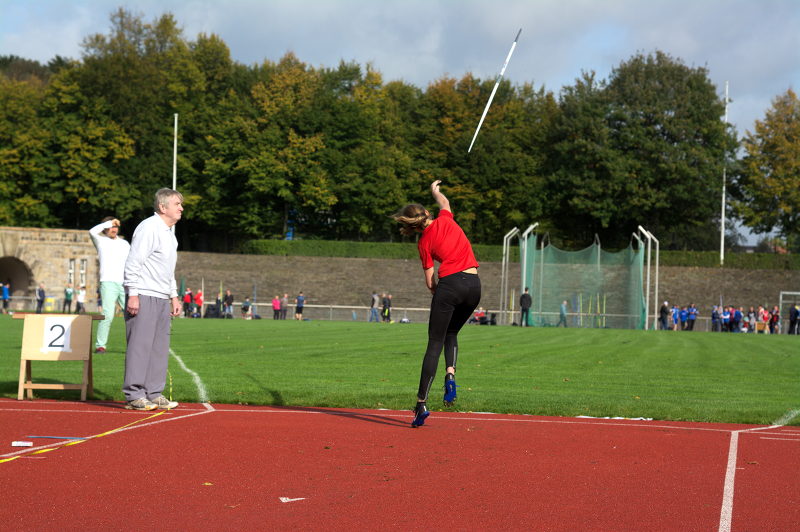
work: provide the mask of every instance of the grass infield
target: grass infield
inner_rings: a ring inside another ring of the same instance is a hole
[[[800,337],[710,333],[466,326],[460,336],[457,410],[556,416],[637,417],[690,421],[771,424],[779,420],[800,426]],[[174,320],[171,348],[202,381],[211,402],[262,405],[407,409],[413,407],[427,335],[427,324],[381,324],[358,322],[243,320]],[[119,317],[113,324],[107,354],[94,356],[95,399],[120,400],[124,368],[124,321]],[[0,396],[16,398],[23,321],[0,315]],[[80,382],[80,362],[33,362],[33,382]],[[195,381],[172,357],[166,391],[177,401],[196,402],[200,399]],[[433,410],[440,410],[443,360],[428,405]],[[77,399],[80,392],[36,390],[36,397]]]

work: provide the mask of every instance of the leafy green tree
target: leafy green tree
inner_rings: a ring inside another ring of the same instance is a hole
[[[62,225],[69,227],[83,227],[107,215],[112,214],[123,219],[129,216],[138,209],[138,191],[118,172],[120,163],[134,156],[133,142],[117,124],[110,120],[102,103],[84,96],[74,78],[74,70],[63,70],[52,79],[42,104],[41,114],[44,124],[51,133],[48,145],[58,170],[46,186],[47,190],[46,201],[53,211],[58,213]]]
[[[57,176],[57,167],[49,148],[51,134],[38,114],[45,92],[41,82],[37,78],[28,82],[12,80],[0,75],[0,225],[33,226],[48,226],[59,225],[57,211],[52,211],[48,203],[49,182]]]
[[[690,68],[660,51],[648,56],[638,55],[614,69],[608,82],[596,82],[593,74],[585,74],[575,85],[564,89],[561,102],[562,113],[553,130],[554,153],[549,163],[552,172],[549,189],[554,200],[552,215],[555,224],[572,244],[589,244],[594,234],[599,234],[604,245],[615,247],[625,246],[639,223],[658,235],[663,248],[713,249],[717,240],[719,188],[724,161],[732,155],[737,143],[721,119],[724,107],[704,68]]]
[[[111,15],[112,26],[109,35],[97,34],[88,37],[83,41],[84,55],[82,64],[75,74],[82,91],[91,99],[101,100],[112,121],[120,126],[135,142],[136,157],[128,159],[123,166],[123,172],[139,193],[139,217],[148,215],[154,191],[162,187],[171,185],[173,130],[173,115],[190,113],[196,101],[205,90],[205,79],[198,65],[192,61],[191,49],[172,15],[166,14],[147,24],[139,17],[121,8]]]
[[[776,229],[786,238],[791,249],[800,252],[800,241],[797,236],[800,219],[800,102],[795,92],[790,89],[774,99],[763,120],[756,121],[754,131],[746,134],[742,142],[746,155],[742,158],[738,171],[733,176],[734,209],[747,225],[762,234]]]

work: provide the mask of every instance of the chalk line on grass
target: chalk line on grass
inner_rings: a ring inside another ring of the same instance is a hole
[[[789,411],[780,418],[772,423],[774,425],[782,426],[787,424],[800,415],[800,409],[795,409]]]
[[[208,403],[208,394],[206,388],[199,375],[194,371],[188,368],[182,359],[170,347],[169,353],[176,359],[183,370],[192,376],[194,382],[197,389],[199,400],[202,404]]]

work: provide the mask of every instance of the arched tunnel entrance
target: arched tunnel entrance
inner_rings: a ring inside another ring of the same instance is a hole
[[[15,296],[23,296],[28,295],[34,283],[32,272],[26,263],[14,257],[5,256],[7,257],[0,257],[0,281],[4,284],[10,284],[10,290],[12,298]]]

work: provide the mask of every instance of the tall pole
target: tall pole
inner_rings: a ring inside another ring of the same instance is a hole
[[[177,190],[176,182],[177,180],[177,144],[178,122],[178,115],[176,112],[174,115],[174,131],[173,154],[173,173],[172,190]],[[175,224],[170,228],[174,235],[175,233]]]
[[[176,112],[174,115],[174,132],[173,155],[173,176],[172,189],[177,190],[176,182],[177,180],[177,149],[178,121],[178,115]]]
[[[724,242],[726,215],[725,211],[726,203],[726,175],[727,157],[724,151],[723,170],[722,190],[721,209],[720,248],[720,266],[724,266],[724,256],[725,246]],[[727,130],[728,118],[728,81],[725,82],[725,125]]]

